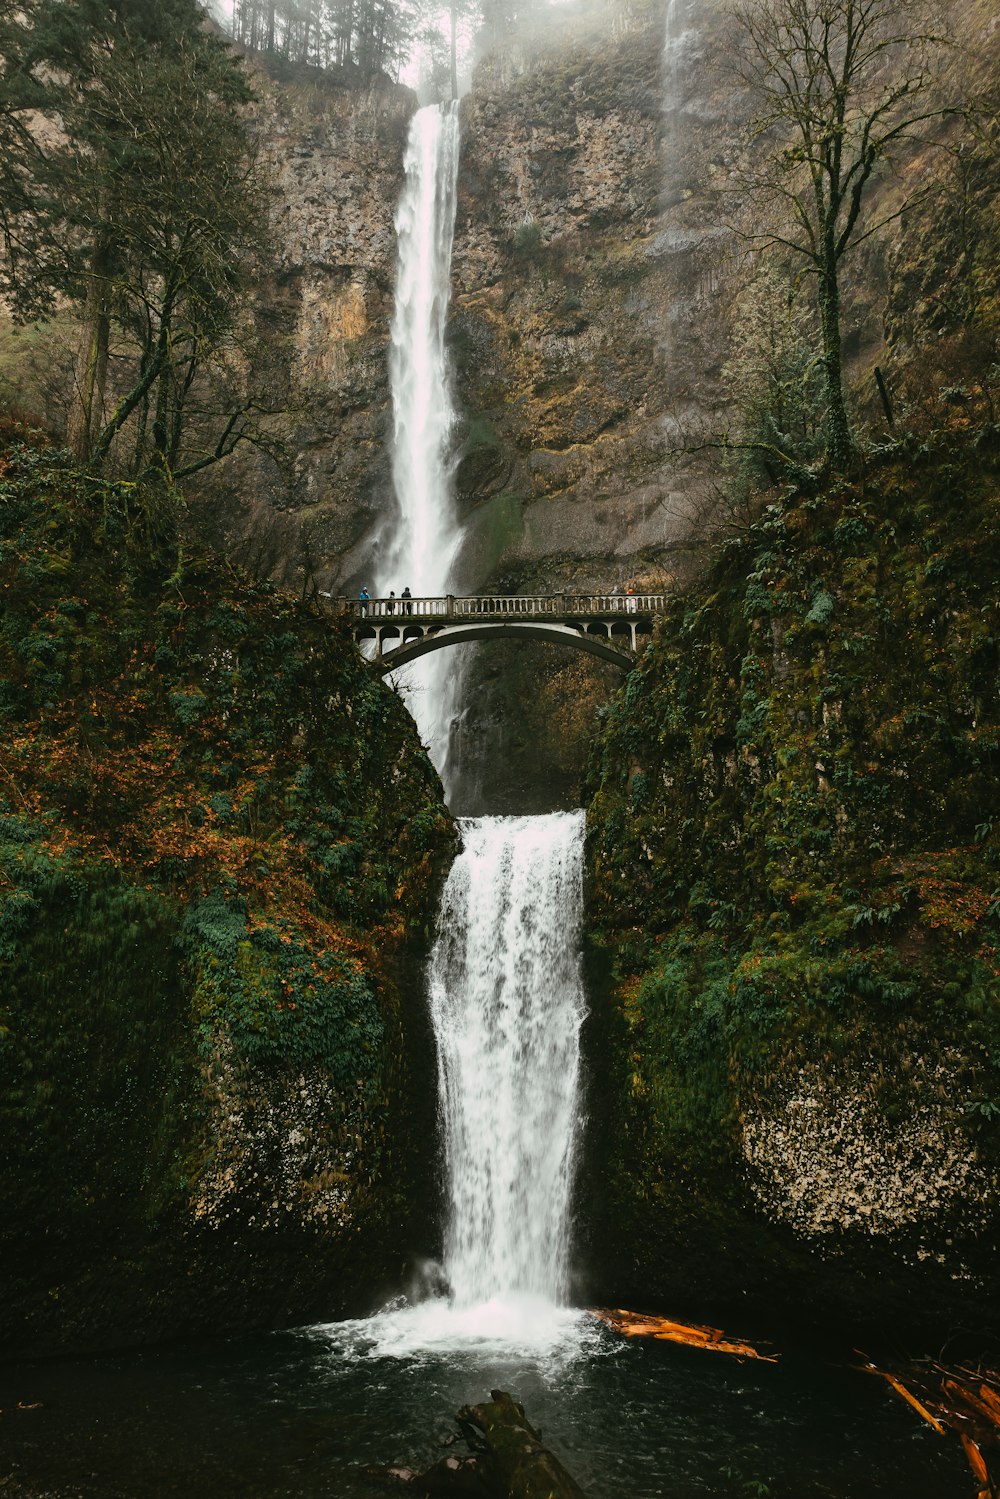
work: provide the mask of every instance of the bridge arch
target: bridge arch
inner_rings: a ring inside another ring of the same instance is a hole
[[[358,639],[378,639],[380,644],[388,637],[402,636],[402,643],[389,651],[381,651],[374,663],[380,674],[384,675],[431,652],[457,644],[501,638],[531,638],[577,649],[614,664],[622,671],[629,672],[636,662],[633,654],[612,644],[607,634],[558,623],[520,621],[505,623],[448,624],[424,627],[401,624],[378,630],[361,627],[357,632]]]

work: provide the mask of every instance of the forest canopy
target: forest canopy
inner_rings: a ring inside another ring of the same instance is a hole
[[[235,0],[232,17],[232,35],[236,41],[247,48],[295,63],[310,63],[323,67],[355,65],[368,76],[382,71],[396,73],[407,54],[417,26],[417,7],[412,0]]]

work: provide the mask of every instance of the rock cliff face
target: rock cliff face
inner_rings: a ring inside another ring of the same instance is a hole
[[[0,1208],[4,1286],[0,1343],[18,1351],[216,1332],[364,1309],[403,1274],[406,1254],[434,1248],[434,1057],[422,995],[421,962],[432,927],[438,879],[454,841],[436,777],[401,704],[360,659],[348,633],[269,585],[246,583],[212,556],[179,546],[164,496],[82,480],[43,456],[14,451],[2,459],[0,714],[5,746],[0,783],[0,1125],[6,1142]]]
[[[307,577],[326,585],[351,572],[355,550],[389,502],[387,346],[395,280],[396,242],[393,218],[403,179],[403,158],[408,122],[416,103],[410,91],[383,81],[362,89],[312,75],[295,84],[258,78],[261,135],[274,172],[273,233],[278,257],[275,277],[264,292],[260,314],[270,345],[276,414],[268,423],[268,450],[237,454],[206,484],[203,507],[213,536],[251,564],[257,572],[299,585]]]
[[[541,18],[538,34],[480,69],[463,106],[463,146],[450,335],[462,421],[456,440],[457,482],[468,532],[461,571],[469,588],[543,564],[547,577],[600,581],[623,577],[685,536],[692,503],[691,484],[675,455],[677,430],[665,422],[720,407],[719,375],[724,352],[715,282],[729,121],[704,63],[715,19],[680,40],[666,98],[660,7],[632,6],[622,30],[603,9],[573,20],[577,40],[567,46],[558,22]],[[274,434],[286,443],[285,463],[231,461],[227,478],[254,494],[251,512],[229,518],[233,534],[253,530],[260,555],[290,579],[307,566],[331,589],[353,586],[365,568],[365,538],[388,499],[387,354],[396,254],[392,217],[401,185],[406,123],[416,103],[405,90],[386,87],[362,94],[307,83],[264,86],[263,130],[277,169],[275,228],[282,265],[267,310],[285,347],[279,361],[289,412]]]
[[[679,0],[667,9],[649,0],[623,6],[577,5],[542,12],[519,42],[480,63],[462,107],[463,140],[450,335],[461,421],[454,454],[466,536],[461,585],[613,583],[650,567],[670,570],[718,488],[717,455],[677,453],[694,439],[719,435],[740,392],[725,375],[736,301],[755,267],[737,230],[760,228],[760,214],[739,140],[751,105],[734,63],[740,43],[722,0]],[[262,79],[262,132],[275,167],[277,278],[265,297],[285,413],[273,424],[279,459],[233,460],[213,496],[225,513],[227,485],[249,495],[245,512],[227,517],[231,535],[252,535],[259,562],[296,581],[309,569],[325,588],[352,588],[365,573],[374,520],[389,504],[387,345],[397,262],[393,216],[401,187],[406,130],[417,101],[409,91],[384,83],[364,90],[314,78],[278,84]],[[910,152],[905,176],[933,189],[919,207],[845,262],[845,349],[861,407],[880,413],[871,371],[933,338],[962,328],[969,296],[987,296],[996,226],[997,177],[986,140],[964,158],[931,147]],[[990,92],[999,38],[995,20],[974,0],[952,6],[956,55],[968,91]],[[890,214],[900,205],[891,174],[876,188]]]
[[[733,150],[718,95],[721,83],[704,64],[720,18],[699,6],[699,31],[681,23],[666,52],[662,7],[638,4],[617,20],[601,9],[562,22],[553,11],[517,49],[480,66],[463,108],[463,157],[455,251],[452,343],[464,415],[456,477],[466,536],[458,567],[468,588],[585,592],[635,581],[667,587],[691,544],[692,524],[709,498],[705,464],[676,451],[727,404],[721,378],[726,342],[718,281],[728,250],[719,198]],[[456,800],[463,808],[516,810],[576,803],[589,720],[578,707],[597,708],[614,686],[614,674],[539,645],[483,650],[467,673],[468,706],[462,726],[462,770]]]
[[[459,491],[469,510],[468,565],[473,576],[537,570],[541,560],[554,581],[616,582],[650,561],[658,565],[687,534],[693,498],[691,477],[670,450],[695,409],[720,409],[719,376],[724,350],[713,293],[725,156],[717,138],[718,105],[703,67],[702,38],[674,39],[673,62],[664,65],[663,13],[659,6],[638,6],[615,32],[606,16],[570,23],[571,43],[553,21],[518,54],[481,66],[464,108],[464,157],[455,257],[454,343],[468,420],[458,472]],[[697,203],[687,182],[701,177]]]
[[[737,73],[731,15],[721,0],[680,0],[669,8],[669,35],[662,5],[638,1],[626,6],[577,6],[543,11],[520,42],[480,64],[462,107],[463,139],[450,334],[460,414],[453,458],[465,536],[458,569],[462,589],[589,589],[634,579],[662,583],[684,571],[721,492],[717,451],[680,452],[720,436],[743,392],[727,370],[734,319],[745,315],[755,264],[737,230],[760,228],[739,138],[751,105]],[[376,522],[390,504],[387,357],[396,254],[393,226],[411,95],[387,85],[365,93],[305,81],[266,87],[265,128],[278,174],[276,226],[282,264],[268,309],[279,347],[275,383],[285,394],[278,459],[235,460],[214,484],[211,510],[255,566],[296,583],[309,574],[328,590],[354,592],[367,573]],[[905,174],[934,188],[922,205],[845,261],[845,348],[858,406],[882,423],[871,368],[884,365],[899,409],[911,398],[906,367],[915,347],[956,333],[990,281],[998,202],[995,170],[985,149],[973,165],[929,147],[911,154]],[[460,731],[467,768],[459,806],[522,806],[573,800],[581,743],[566,756],[570,727],[530,707],[523,745],[509,734],[528,682],[544,682],[546,700],[558,699],[565,661],[544,646],[480,653],[466,674],[468,710]],[[953,7],[960,67],[985,88],[999,41],[994,21],[972,0]],[[878,188],[888,217],[900,203],[888,176]],[[606,696],[607,680],[585,669],[587,697]],[[946,354],[941,368],[960,385],[963,362]]]

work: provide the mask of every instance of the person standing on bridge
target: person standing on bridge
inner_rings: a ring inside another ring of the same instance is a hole
[[[395,604],[396,596],[394,590],[390,590],[385,606],[385,610],[386,614],[391,615],[395,613]]]
[[[362,617],[367,617],[369,611],[370,595],[367,586],[363,585],[360,590],[359,594],[360,610]]]
[[[635,596],[635,590],[633,586],[629,585],[626,590],[626,608],[628,612],[635,613],[637,606]]]
[[[403,610],[407,615],[411,615],[413,611],[411,590],[409,586],[405,586],[402,591],[401,596]]]

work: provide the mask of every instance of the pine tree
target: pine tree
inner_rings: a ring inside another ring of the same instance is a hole
[[[18,211],[20,255],[6,259],[5,287],[22,317],[37,316],[64,299],[81,306],[83,330],[71,440],[81,460],[102,464],[128,422],[134,429],[133,464],[174,470],[182,444],[186,408],[203,366],[218,354],[234,325],[252,246],[262,238],[263,203],[243,110],[251,97],[247,76],[229,48],[209,31],[196,0],[117,0],[37,1],[22,43],[19,77],[30,76],[42,95],[36,102],[59,126],[60,134],[35,131],[18,164],[30,187]],[[109,384],[117,398],[108,410]]]
[[[419,6],[412,0],[236,0],[233,12],[233,36],[242,46],[294,65],[308,64],[323,67],[354,65],[367,77],[382,72],[396,77],[416,33],[420,17]]]

